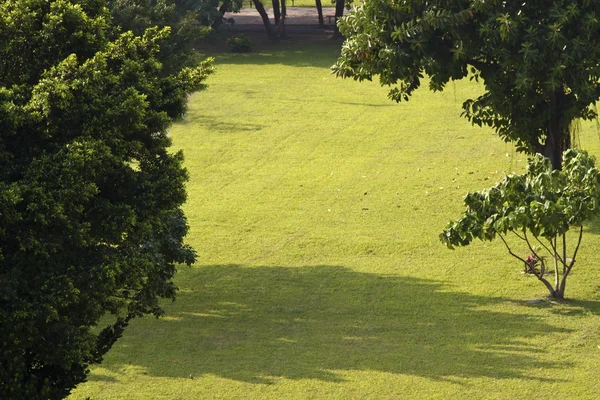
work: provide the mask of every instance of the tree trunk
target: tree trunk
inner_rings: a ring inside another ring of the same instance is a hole
[[[323,14],[322,4],[321,0],[315,0],[316,2],[316,6],[318,14],[318,20],[320,29],[321,28],[325,28],[325,26]]]
[[[335,29],[333,37],[333,39],[339,39],[341,36],[337,23],[338,19],[343,16],[345,3],[345,0],[336,0],[335,5]]]
[[[286,0],[281,0],[281,17],[280,22],[277,29],[277,33],[278,37],[282,39],[286,39],[287,38],[287,34],[285,30],[285,22],[287,15]]]
[[[562,279],[557,291],[556,292],[557,296],[555,297],[562,300],[563,298],[564,300],[564,294],[566,286],[566,277],[565,275]]]
[[[278,40],[277,35],[271,23],[264,7],[260,0],[252,0],[253,3],[258,12],[261,17],[267,35],[269,39],[276,41]]]
[[[280,5],[280,4],[279,0],[272,0],[273,13],[274,17],[274,23],[277,27],[278,26],[281,18]]]
[[[560,283],[557,288],[556,293],[557,291],[557,298],[562,299],[564,299],[564,295],[566,287],[566,282],[567,278],[570,273],[571,269],[569,268],[563,272],[560,282]]]
[[[231,4],[231,0],[224,0],[222,5],[219,8],[218,13],[219,11],[219,16],[213,22],[211,26],[213,30],[218,30],[222,24],[224,16]]]
[[[571,147],[571,143],[568,125],[565,121],[561,121],[562,109],[564,94],[562,91],[557,91],[550,94],[550,119],[548,127],[548,134],[545,142],[542,148],[542,154],[550,159],[553,169],[558,169],[559,171],[562,167],[562,156],[563,152]]]

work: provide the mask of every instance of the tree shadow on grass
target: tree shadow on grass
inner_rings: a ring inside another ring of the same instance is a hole
[[[584,227],[584,235],[583,240],[585,243],[586,237],[585,233],[590,233],[596,235],[600,234],[600,217],[596,217],[589,221],[587,222]],[[572,228],[574,232],[578,231],[578,228]]]
[[[528,300],[515,300],[511,302],[517,306],[535,309],[546,309],[549,313],[565,316],[573,316],[600,315],[600,301],[588,300],[583,300],[568,298],[564,300],[557,300],[547,297],[542,299]]]
[[[87,381],[92,381],[116,383],[117,379],[114,377],[96,373],[95,373],[88,375]]]
[[[226,133],[235,133],[259,131],[266,128],[268,125],[263,124],[241,123],[238,121],[217,121],[209,117],[193,114],[195,115],[187,115],[182,122],[185,124],[199,124],[201,125],[211,132],[217,132],[221,134]]]
[[[567,331],[523,314],[493,311],[488,309],[499,303],[511,304],[509,300],[479,296],[452,291],[440,282],[410,278],[356,272],[348,268],[335,266],[293,267],[246,267],[235,264],[195,268],[184,272],[178,299],[167,311],[168,320],[144,321],[144,328],[134,329],[128,339],[135,342],[135,354],[129,354],[130,360],[120,360],[118,355],[115,364],[130,362],[145,368],[149,375],[183,377],[209,374],[250,383],[270,383],[280,377],[291,379],[314,379],[333,382],[341,381],[339,370],[366,370],[419,376],[437,380],[451,380],[455,378],[484,377],[499,379],[542,379],[528,374],[537,369],[569,368],[569,363],[544,361],[543,350],[528,344],[530,338]],[[153,354],[156,350],[160,348],[160,356]]]
[[[229,53],[211,54],[216,57],[218,63],[241,65],[271,65],[278,64],[297,67],[308,67],[325,68],[329,69],[336,61],[339,56],[341,47],[340,43],[327,40],[317,43],[298,43],[292,42],[269,46],[263,46],[258,52],[248,53]]]

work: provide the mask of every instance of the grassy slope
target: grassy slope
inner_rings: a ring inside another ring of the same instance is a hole
[[[177,302],[166,305],[167,318],[137,320],[73,398],[115,399],[262,398],[518,398],[598,398],[600,389],[597,377],[599,334],[598,230],[591,226],[580,255],[580,264],[568,283],[569,304],[530,305],[526,301],[544,296],[544,286],[520,273],[521,268],[507,256],[499,243],[479,243],[451,252],[438,243],[437,235],[449,219],[458,216],[465,192],[489,186],[509,171],[521,171],[525,159],[488,130],[473,128],[459,117],[462,100],[477,93],[479,87],[464,81],[449,86],[445,92],[433,94],[421,89],[408,104],[393,104],[377,84],[337,80],[327,71],[337,55],[333,43],[319,46],[298,46],[248,55],[223,55],[217,57],[218,73],[211,79],[209,91],[191,97],[189,117],[171,130],[176,147],[184,149],[191,178],[186,210],[191,226],[190,242],[198,251],[198,262],[192,269],[182,268],[176,280],[181,289]],[[584,125],[581,143],[599,155],[596,131]]]

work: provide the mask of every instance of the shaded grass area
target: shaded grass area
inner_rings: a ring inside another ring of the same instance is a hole
[[[137,320],[72,398],[117,399],[262,398],[416,398],[528,399],[554,397],[590,399],[600,396],[597,374],[600,316],[598,224],[590,224],[581,252],[580,263],[567,285],[567,304],[528,302],[543,297],[545,289],[508,256],[500,243],[474,243],[471,247],[449,252],[436,239],[447,220],[458,215],[465,192],[489,186],[511,171],[521,172],[526,159],[487,130],[474,128],[459,117],[462,100],[480,92],[478,85],[459,81],[436,95],[420,89],[409,103],[393,104],[376,83],[357,83],[334,78],[327,69],[334,61],[340,43],[291,41],[276,47],[263,47],[257,54],[216,54],[218,69],[207,91],[191,97],[189,115],[171,131],[176,149],[184,149],[190,178],[186,211],[192,229],[188,240],[200,254],[194,268],[182,268],[177,277],[178,301],[166,304],[166,318]],[[598,136],[592,125],[583,125],[580,142],[582,146],[600,155]]]
[[[437,392],[452,396],[474,395],[480,398],[532,398],[538,393],[562,392],[572,394],[573,374],[581,363],[565,354],[559,359],[551,348],[540,344],[540,338],[565,341],[558,352],[578,352],[581,330],[560,326],[543,315],[557,313],[563,318],[578,318],[599,312],[598,303],[590,302],[535,308],[515,299],[476,295],[452,290],[447,284],[439,281],[357,272],[345,267],[324,265],[295,267],[216,265],[183,271],[180,294],[176,303],[168,307],[168,317],[158,320],[145,319],[136,322],[102,367],[96,369],[87,386],[94,398],[298,398],[315,397],[354,398],[369,397],[432,398]],[[598,392],[598,386],[591,379],[588,386],[574,388],[584,398]]]
[[[414,375],[440,381],[457,377],[521,378],[529,380],[546,380],[526,373],[533,367],[553,369],[567,367],[571,364],[538,360],[535,354],[542,351],[526,343],[528,339],[543,334],[568,333],[569,329],[554,327],[531,316],[486,310],[486,306],[512,302],[508,299],[477,296],[447,290],[442,282],[403,277],[359,273],[345,267],[319,266],[297,268],[281,267],[247,267],[235,265],[207,266],[188,274],[176,309],[169,313],[171,319],[159,325],[145,346],[161,349],[166,360],[142,366],[149,375],[172,377],[202,376],[212,374],[234,380],[258,384],[272,384],[278,379],[308,379],[342,383],[345,379],[334,370],[362,370]],[[439,314],[435,319],[423,318],[423,310],[434,310]],[[166,346],[161,340],[167,334],[172,338]],[[181,355],[181,347],[189,349]],[[176,364],[187,368],[173,368]],[[549,381],[563,380],[551,377]]]
[[[286,7],[299,7],[316,8],[316,2],[313,0],[294,0],[292,3],[292,0],[286,0]],[[335,7],[335,3],[334,3],[329,0],[322,0],[322,6],[325,14],[326,10],[331,11]],[[251,1],[244,1],[244,8],[254,8]],[[263,5],[267,8],[272,8],[272,2],[268,1],[263,1]]]

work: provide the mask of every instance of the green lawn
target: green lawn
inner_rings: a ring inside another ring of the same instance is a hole
[[[198,251],[198,263],[191,268],[181,268],[176,280],[180,290],[177,302],[166,304],[167,317],[138,319],[71,399],[122,399],[532,399],[537,398],[594,399],[600,396],[598,369],[600,354],[600,253],[600,226],[590,226],[567,289],[568,304],[528,304],[529,300],[543,298],[546,289],[534,278],[525,275],[499,243],[476,243],[466,248],[449,252],[436,238],[449,219],[459,216],[465,192],[490,186],[509,171],[521,171],[527,159],[499,140],[492,131],[473,127],[459,117],[462,101],[481,90],[475,83],[458,82],[439,94],[420,89],[409,103],[394,104],[376,83],[358,83],[334,78],[327,68],[336,60],[336,43],[325,42],[319,45],[285,44],[250,55],[217,55],[218,72],[211,78],[208,91],[191,96],[188,118],[171,130],[176,149],[184,149],[190,177],[186,210],[191,227],[189,241]],[[600,155],[600,141],[594,124],[583,124],[579,145]]]

